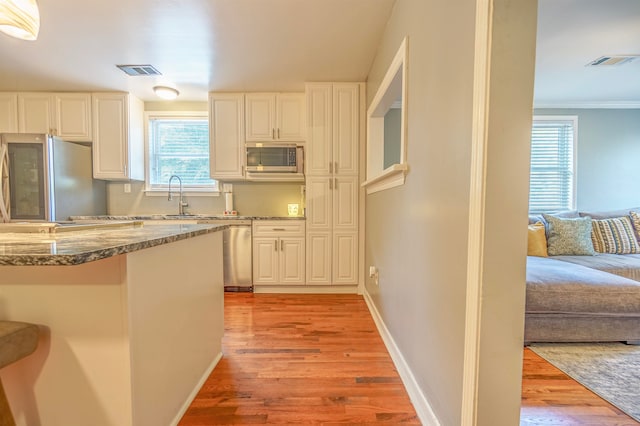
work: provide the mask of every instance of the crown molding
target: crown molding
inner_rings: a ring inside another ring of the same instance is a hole
[[[549,103],[542,102],[538,103],[534,101],[534,109],[553,109],[557,108],[572,109],[640,109],[640,101],[614,101],[612,102],[606,101],[600,102],[547,102]]]

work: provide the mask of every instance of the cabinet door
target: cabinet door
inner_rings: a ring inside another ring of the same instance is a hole
[[[307,122],[308,126],[307,135],[307,140],[305,148],[305,173],[310,176],[317,175],[326,175],[330,173],[330,162],[332,162],[331,144],[332,132],[332,110],[331,106],[332,94],[332,84],[309,84],[306,86],[307,108]]]
[[[307,233],[306,250],[306,275],[308,284],[313,284],[330,285],[332,277],[331,270],[331,264],[332,260],[331,253],[332,247],[331,232],[315,232],[311,231]]]
[[[13,92],[2,92],[0,95],[0,133],[18,133],[18,108],[17,93]]]
[[[254,284],[274,284],[278,283],[277,278],[279,264],[278,260],[279,246],[279,240],[276,238],[253,238],[253,278]]]
[[[277,95],[276,102],[276,139],[283,141],[297,141],[301,142],[305,140],[306,129],[305,98],[305,93],[283,93]]]
[[[356,232],[336,232],[333,234],[332,284],[358,284],[357,268],[358,260],[358,240]]]
[[[340,176],[333,178],[333,227],[337,230],[348,230],[353,231],[357,229],[358,203],[358,176]]]
[[[209,118],[210,128],[210,172],[212,178],[221,180],[230,179],[238,180],[244,179],[244,94],[210,94]]]
[[[348,175],[357,175],[358,171],[359,106],[359,101],[358,86],[354,84],[334,84],[333,89],[333,171],[335,174]]]
[[[270,141],[275,139],[276,127],[275,120],[276,112],[276,95],[272,93],[251,93],[245,95],[245,111],[246,127],[245,132],[246,141]]]
[[[332,225],[332,219],[333,189],[329,185],[333,183],[333,178],[325,176],[308,176],[306,182],[306,197],[307,219],[307,228],[315,230],[330,230]]]
[[[127,95],[119,93],[103,93],[101,94],[94,94],[92,102],[92,111],[94,127],[93,148],[93,174],[96,179],[128,179],[128,138],[126,117],[128,113]]]
[[[288,237],[279,239],[279,282],[283,284],[305,284],[305,242],[304,237]]]
[[[87,142],[92,140],[91,111],[91,95],[87,93],[60,93],[54,95],[56,123],[55,127],[57,136],[65,140],[74,141],[83,141]]]
[[[55,131],[54,106],[52,96],[48,93],[18,93],[18,106],[19,132],[24,133],[43,133],[55,135]]]

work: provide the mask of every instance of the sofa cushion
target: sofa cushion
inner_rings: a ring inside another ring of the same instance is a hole
[[[621,217],[597,220],[592,220],[592,240],[594,248],[597,252],[603,253],[622,254],[633,254],[640,253],[640,246],[637,241],[632,223],[629,216],[623,216]]]
[[[564,262],[553,258],[527,257],[526,283],[526,313],[591,314],[598,316],[631,316],[640,317],[640,283],[623,277],[572,263]]]
[[[605,219],[612,218],[629,215],[630,211],[640,212],[640,207],[632,207],[632,208],[604,211],[593,211],[591,212],[587,211],[583,211],[579,212],[579,216],[582,217],[588,216],[594,219]]]
[[[547,243],[544,224],[541,222],[536,222],[538,223],[528,225],[528,256],[537,256],[546,257],[548,256],[547,249]]]
[[[617,255],[615,254],[600,254],[596,256],[555,256],[554,259],[565,262],[572,263],[595,269],[614,274],[640,282],[640,254]]]
[[[547,230],[547,236],[548,254],[552,256],[555,255],[596,255],[591,237],[592,229],[592,220],[590,217],[576,218],[560,218],[552,215],[542,214],[548,225]]]

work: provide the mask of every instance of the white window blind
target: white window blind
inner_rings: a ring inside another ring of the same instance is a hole
[[[184,191],[218,192],[218,182],[210,178],[209,155],[209,131],[208,120],[206,116],[178,116],[150,115],[148,119],[148,168],[147,190],[167,191],[169,179],[173,175],[177,175],[181,178]]]
[[[530,194],[529,205],[530,212],[550,212],[575,209],[575,152],[577,128],[577,117],[573,116],[569,117],[552,116],[546,117],[536,116],[533,120],[531,144]]]

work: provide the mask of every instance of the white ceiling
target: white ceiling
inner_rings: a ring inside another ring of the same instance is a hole
[[[33,91],[83,91],[116,90],[129,91],[146,101],[158,100],[150,90],[153,86],[164,82],[175,85],[181,92],[180,100],[205,100],[208,91],[302,91],[304,81],[365,81],[395,0],[119,0],[38,0],[41,13],[41,29],[38,41],[26,42],[0,34],[0,90]],[[619,67],[589,68],[584,65],[605,54],[640,54],[640,0],[539,0],[535,95],[536,106],[608,104],[615,105],[640,105],[640,59]],[[163,73],[162,77],[129,77],[116,68],[115,64],[152,64]]]
[[[180,100],[206,100],[208,91],[304,91],[304,81],[365,81],[395,0],[132,0],[128,1],[88,0],[38,0],[41,16],[41,27],[38,41],[30,42],[13,39],[0,33],[0,90],[32,91],[36,90],[75,91],[120,90],[129,91],[145,100],[158,100],[150,88],[164,80],[176,86],[181,92]],[[117,64],[152,64],[162,73],[162,77],[129,77],[114,66]]]
[[[534,94],[535,106],[631,106],[640,107],[640,58],[624,65],[604,67],[586,67],[585,65],[602,56],[622,54],[640,54],[640,0],[539,0],[535,90]]]

